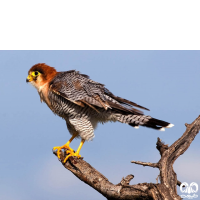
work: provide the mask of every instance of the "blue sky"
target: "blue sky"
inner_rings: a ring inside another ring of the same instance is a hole
[[[105,84],[108,89],[118,96],[128,99],[150,109],[150,112],[146,111],[145,113],[159,119],[174,123],[174,127],[163,132],[153,130],[141,127],[137,130],[127,125],[118,123],[109,123],[96,127],[94,140],[84,144],[81,153],[85,160],[106,176],[109,180],[115,184],[119,183],[124,176],[132,173],[135,177],[130,184],[136,184],[140,182],[155,182],[158,174],[158,169],[139,166],[130,163],[131,159],[148,162],[157,162],[161,156],[155,147],[158,136],[167,144],[171,144],[182,135],[185,130],[184,123],[191,123],[200,113],[200,94],[199,89],[200,81],[199,77],[200,71],[200,51],[0,51],[0,80],[1,106],[0,119],[1,123],[0,130],[1,137],[0,144],[2,152],[0,162],[0,199],[13,200],[35,200],[67,198],[72,200],[81,198],[102,200],[104,197],[84,183],[83,183],[67,170],[66,170],[52,153],[52,148],[66,143],[70,137],[64,120],[53,114],[45,104],[41,103],[36,90],[30,84],[26,84],[27,73],[31,66],[37,63],[42,62],[54,67],[59,71],[64,71],[75,69],[90,76],[93,80]],[[200,186],[200,176],[199,172],[200,164],[199,156],[200,150],[200,137],[198,134],[189,149],[175,163],[174,168],[180,181],[197,182]],[[74,140],[71,145],[76,150],[81,140]]]

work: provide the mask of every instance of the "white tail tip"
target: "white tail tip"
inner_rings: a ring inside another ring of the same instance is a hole
[[[163,128],[159,129],[161,131],[165,131],[165,128],[161,127]]]
[[[165,128],[170,128],[174,126],[174,124],[170,124]]]
[[[134,126],[135,129],[139,129],[139,126]]]

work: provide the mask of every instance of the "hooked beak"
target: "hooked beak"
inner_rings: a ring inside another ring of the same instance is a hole
[[[33,81],[33,76],[29,75],[28,76],[26,79],[26,81],[27,83]]]

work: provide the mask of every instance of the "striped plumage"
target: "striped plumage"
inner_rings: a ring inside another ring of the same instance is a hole
[[[42,63],[33,66],[29,71],[28,82],[31,82],[37,89],[42,101],[45,101],[51,110],[56,114],[66,120],[68,129],[71,134],[77,137],[81,137],[83,141],[93,139],[94,135],[94,130],[98,122],[117,121],[128,124],[136,128],[143,126],[159,130],[164,130],[164,127],[172,127],[173,125],[167,122],[150,117],[145,115],[139,110],[133,107],[149,110],[148,109],[132,102],[114,95],[102,84],[91,80],[87,75],[81,74],[77,71],[73,70],[64,72],[58,72],[53,68]]]

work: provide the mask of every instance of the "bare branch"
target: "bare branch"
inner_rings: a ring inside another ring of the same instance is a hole
[[[131,163],[157,168],[161,171],[159,175],[160,183],[149,183],[143,183],[135,185],[129,185],[130,181],[135,177],[133,175],[129,175],[122,179],[120,183],[116,185],[108,181],[108,179],[89,164],[81,158],[79,159],[75,157],[70,157],[65,164],[62,165],[69,170],[77,177],[82,181],[91,186],[105,197],[110,200],[138,200],[142,199],[147,200],[165,200],[163,199],[172,200],[179,200],[181,199],[177,192],[177,185],[180,186],[181,182],[177,180],[177,176],[173,169],[173,165],[176,159],[186,151],[198,133],[200,129],[200,116],[191,124],[185,124],[187,128],[183,135],[176,141],[170,146],[166,145],[163,143],[159,137],[157,141],[156,147],[160,153],[161,159],[156,163],[145,162],[137,161],[131,161]],[[61,163],[62,163],[66,155],[63,151],[61,154]],[[57,156],[56,152],[53,153]]]
[[[181,182],[177,180],[177,184],[179,187],[182,183]],[[183,187],[185,187],[184,185]]]
[[[164,142],[163,143],[159,137],[157,139],[156,147],[160,153],[161,157],[163,153],[167,150],[168,150],[169,146],[168,148],[168,145],[165,145]]]
[[[131,163],[134,163],[140,165],[147,166],[155,168],[158,168],[158,164],[156,163],[145,162],[137,161],[131,161]]]
[[[134,177],[135,176],[131,174],[127,176],[124,178],[124,176],[119,184],[116,185],[127,186],[128,186],[130,182]]]
[[[104,196],[109,199],[144,199],[148,200],[152,199],[148,194],[148,190],[149,184],[133,185],[130,186],[128,185],[130,181],[133,177],[133,175],[130,175],[125,178],[124,181],[121,181],[122,184],[115,185],[108,181],[108,179],[89,164],[82,159],[79,159],[75,157],[70,157],[64,165],[62,162],[64,160],[65,156],[63,152],[61,152],[61,160],[60,160],[64,167],[69,170],[77,177],[82,181],[89,185],[99,192]],[[53,152],[56,156],[57,156],[57,152]]]

